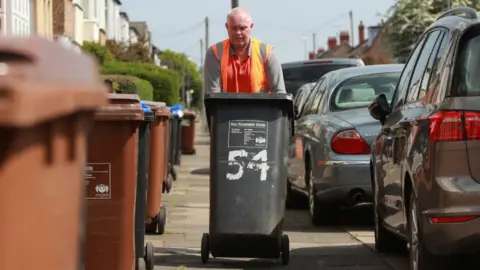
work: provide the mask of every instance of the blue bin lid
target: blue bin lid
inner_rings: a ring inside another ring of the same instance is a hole
[[[151,108],[146,104],[143,102],[141,102],[141,106],[144,112],[152,112]]]

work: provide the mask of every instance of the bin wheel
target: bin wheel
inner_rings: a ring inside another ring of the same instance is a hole
[[[209,235],[208,233],[204,233],[202,237],[201,244],[201,255],[202,263],[204,264],[208,263],[210,252],[210,244]]]
[[[288,235],[284,235],[282,236],[281,256],[282,263],[283,265],[287,265],[289,264],[290,248],[290,244]]]
[[[158,221],[154,218],[152,219],[150,224],[145,224],[145,233],[148,234],[155,234],[157,229],[158,223]]]
[[[196,149],[193,149],[191,153],[191,155],[196,155]]]
[[[145,259],[146,270],[154,270],[155,265],[154,262],[154,248],[152,243],[148,242],[147,243],[145,247],[145,254],[144,261]]]
[[[165,231],[166,219],[167,212],[166,209],[165,205],[162,204],[162,205],[159,212],[158,217],[157,226],[157,230],[159,235],[163,235]]]
[[[171,175],[173,179],[173,181],[176,181],[177,179],[177,171],[175,167],[173,165],[171,168]]]
[[[166,193],[170,193],[171,190],[173,185],[173,181],[174,179],[171,173],[170,172],[167,176],[167,178],[165,182],[164,181],[165,187],[165,189]]]
[[[136,270],[146,270],[146,267],[144,259],[140,258],[138,260],[137,258],[137,263],[135,269]]]

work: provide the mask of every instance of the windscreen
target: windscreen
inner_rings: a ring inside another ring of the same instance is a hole
[[[291,67],[283,68],[283,74],[287,92],[295,96],[297,90],[304,84],[318,81],[320,77],[329,72],[335,70],[354,66],[356,65],[336,64],[307,64],[303,65],[295,66]]]
[[[333,92],[330,103],[330,111],[341,111],[367,107],[375,96],[382,93],[385,94],[389,102],[391,101],[398,80],[402,72],[393,72],[391,73],[385,73],[365,75],[360,76],[349,79],[344,82]]]

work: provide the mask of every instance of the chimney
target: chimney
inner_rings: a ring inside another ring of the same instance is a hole
[[[359,45],[360,45],[364,44],[366,40],[365,39],[365,29],[364,25],[362,21],[360,21],[360,23],[358,27],[359,35]]]
[[[315,52],[309,52],[309,60],[316,59],[316,55]]]
[[[340,33],[340,44],[346,44],[348,45],[350,40],[348,31],[343,31],[341,32]]]
[[[324,48],[322,47],[320,47],[319,49],[318,47],[317,54],[321,54],[325,52]]]
[[[337,38],[335,37],[329,37],[328,40],[328,49],[330,50],[336,47],[337,45]]]

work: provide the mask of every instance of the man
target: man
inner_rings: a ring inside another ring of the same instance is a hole
[[[228,12],[226,26],[229,38],[210,47],[206,54],[204,66],[205,93],[218,92],[251,93],[263,92],[280,93],[286,93],[285,85],[281,66],[275,54],[272,46],[250,37],[250,33],[253,26],[252,19],[248,11],[242,8],[235,8]]]

